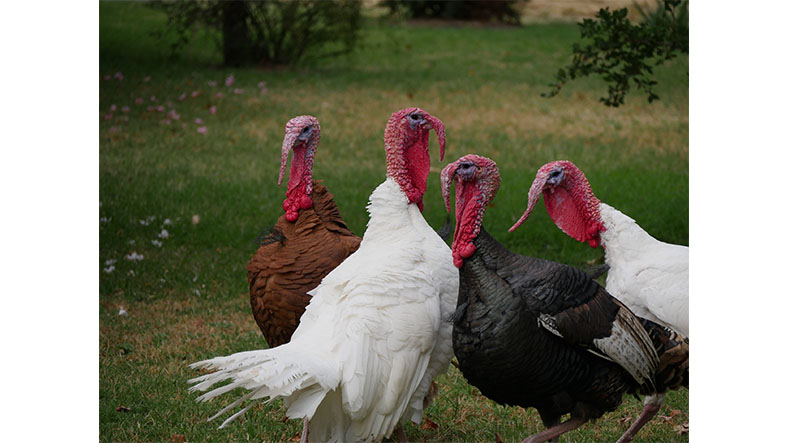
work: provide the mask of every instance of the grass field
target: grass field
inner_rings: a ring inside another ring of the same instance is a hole
[[[170,58],[168,46],[150,33],[163,29],[166,18],[139,3],[100,3],[100,217],[99,310],[100,437],[102,441],[204,441],[288,441],[300,431],[300,421],[285,421],[281,401],[255,408],[225,430],[205,421],[233,396],[198,405],[185,380],[195,375],[186,365],[199,359],[266,346],[248,308],[245,264],[256,249],[254,238],[280,216],[284,188],[276,186],[284,124],[292,116],[309,113],[321,119],[322,134],[313,172],[334,193],[344,219],[356,234],[365,231],[367,196],[386,176],[382,136],[389,114],[406,106],[419,106],[443,120],[447,129],[447,158],[440,163],[435,152],[425,203],[424,218],[437,229],[447,217],[440,197],[438,173],[446,163],[470,152],[491,157],[501,168],[502,186],[484,221],[488,231],[511,250],[580,266],[599,259],[603,253],[571,240],[553,225],[542,205],[515,234],[506,230],[525,211],[527,191],[538,167],[551,160],[570,159],[585,171],[598,197],[634,218],[657,239],[688,245],[688,60],[683,57],[658,70],[660,100],[651,105],[634,93],[622,109],[607,109],[597,101],[607,88],[595,79],[571,83],[554,99],[540,97],[558,67],[567,62],[571,45],[579,35],[574,24],[538,24],[521,28],[435,27],[367,21],[360,46],[350,55],[285,69],[223,69],[209,34],[198,34],[189,53]],[[481,396],[455,368],[437,380],[442,393],[425,414],[436,426],[407,426],[409,439],[422,441],[517,441],[543,428],[535,411],[497,405]],[[689,419],[688,391],[670,393],[665,409],[638,436],[641,441],[688,441],[675,430]],[[642,406],[638,399],[628,398],[619,410],[564,436],[561,441],[615,441]]]

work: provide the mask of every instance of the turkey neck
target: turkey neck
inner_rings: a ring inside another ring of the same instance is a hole
[[[313,182],[312,193],[311,195],[313,203],[312,209],[329,230],[344,234],[352,234],[352,233],[341,217],[339,210],[334,200],[334,197],[322,183],[320,180]]]
[[[399,235],[406,235],[410,233],[409,229],[422,229],[428,226],[416,204],[411,204],[405,192],[393,177],[388,177],[382,184],[377,187],[370,196],[369,203],[367,209],[370,215],[368,226],[361,243],[371,241],[367,239],[382,237],[389,238],[395,231]]]
[[[624,262],[633,259],[642,255],[643,246],[658,241],[639,226],[633,219],[607,204],[600,203],[600,217],[607,230],[600,232],[600,242],[605,248],[605,253],[606,261],[612,268],[612,262]]]
[[[471,305],[483,304],[486,317],[497,317],[512,304],[511,291],[507,283],[495,274],[496,270],[503,267],[501,251],[502,247],[482,226],[472,242],[476,249],[474,253],[463,261],[463,265],[460,269],[460,289],[458,297],[458,307],[454,318],[458,323],[468,313],[467,309]],[[473,321],[473,318],[465,318],[466,321]],[[473,310],[478,310],[478,306],[474,306]]]

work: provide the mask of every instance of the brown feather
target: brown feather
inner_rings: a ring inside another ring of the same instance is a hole
[[[270,235],[261,241],[261,245],[247,265],[252,313],[270,348],[289,342],[311,297],[307,292],[316,287],[327,274],[358,249],[361,239],[350,231],[342,219],[331,194],[326,187],[316,181],[313,186],[311,197],[313,204],[312,208],[300,211],[298,219],[291,224],[281,215]]]

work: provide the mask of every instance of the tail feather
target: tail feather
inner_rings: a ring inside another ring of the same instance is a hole
[[[247,400],[257,392],[253,391],[247,394],[233,402],[229,405],[222,409],[214,415],[210,417],[207,421],[211,421],[217,418],[222,415],[226,412],[232,409],[241,404]]]
[[[276,348],[263,350],[242,352],[231,355],[193,363],[189,367],[214,370],[214,372],[193,378],[188,382],[194,384],[189,391],[207,391],[218,383],[230,381],[230,383],[211,390],[198,397],[198,401],[206,401],[237,388],[244,388],[250,391],[224,408],[208,420],[212,420],[248,401],[252,402],[226,420],[220,427],[227,425],[263,399],[286,397],[289,405],[288,416],[311,418],[328,391],[335,389],[339,381],[339,370],[325,355],[318,355],[312,350],[298,349],[291,346],[292,342]]]
[[[256,405],[259,401],[259,400],[251,403],[242,409],[238,412],[234,414],[223,422],[219,427],[219,429],[221,429],[245,413],[252,407]]]

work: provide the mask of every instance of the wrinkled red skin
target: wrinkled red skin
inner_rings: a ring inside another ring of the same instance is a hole
[[[544,200],[548,213],[556,225],[569,236],[580,242],[588,242],[589,246],[595,248],[600,245],[600,234],[606,230],[601,218],[599,206],[600,202],[594,194],[587,179],[581,170],[569,161],[555,161],[544,165],[539,169],[530,189],[528,206],[522,217],[510,228],[510,232],[519,227],[532,212],[541,195],[544,195]],[[558,171],[563,172],[562,179],[551,181],[550,176]]]
[[[423,212],[423,196],[426,191],[427,181],[430,167],[429,146],[429,130],[434,128],[438,135],[442,160],[445,149],[445,130],[442,122],[437,118],[418,108],[407,108],[400,111],[393,113],[387,125],[384,137],[387,162],[387,175],[397,181],[410,203],[415,203]],[[407,120],[408,115],[419,113],[425,117],[422,125],[412,127]]]
[[[500,184],[500,177],[497,166],[493,161],[487,158],[471,154],[463,157],[447,166],[441,173],[442,192],[448,211],[450,211],[450,187],[453,180],[455,184],[456,225],[452,247],[453,261],[456,267],[461,268],[465,260],[473,255],[477,251],[473,241],[480,231],[484,213],[488,204],[493,200]],[[474,166],[460,170],[462,164]]]
[[[312,208],[311,192],[313,183],[312,172],[314,157],[320,139],[320,128],[318,120],[313,116],[303,115],[294,118],[287,122],[282,148],[281,166],[279,180],[280,185],[283,178],[289,153],[292,149],[293,155],[288,183],[288,187],[283,205],[286,221],[295,222],[298,218],[301,210]],[[308,126],[313,129],[309,136],[301,135],[301,131]]]

